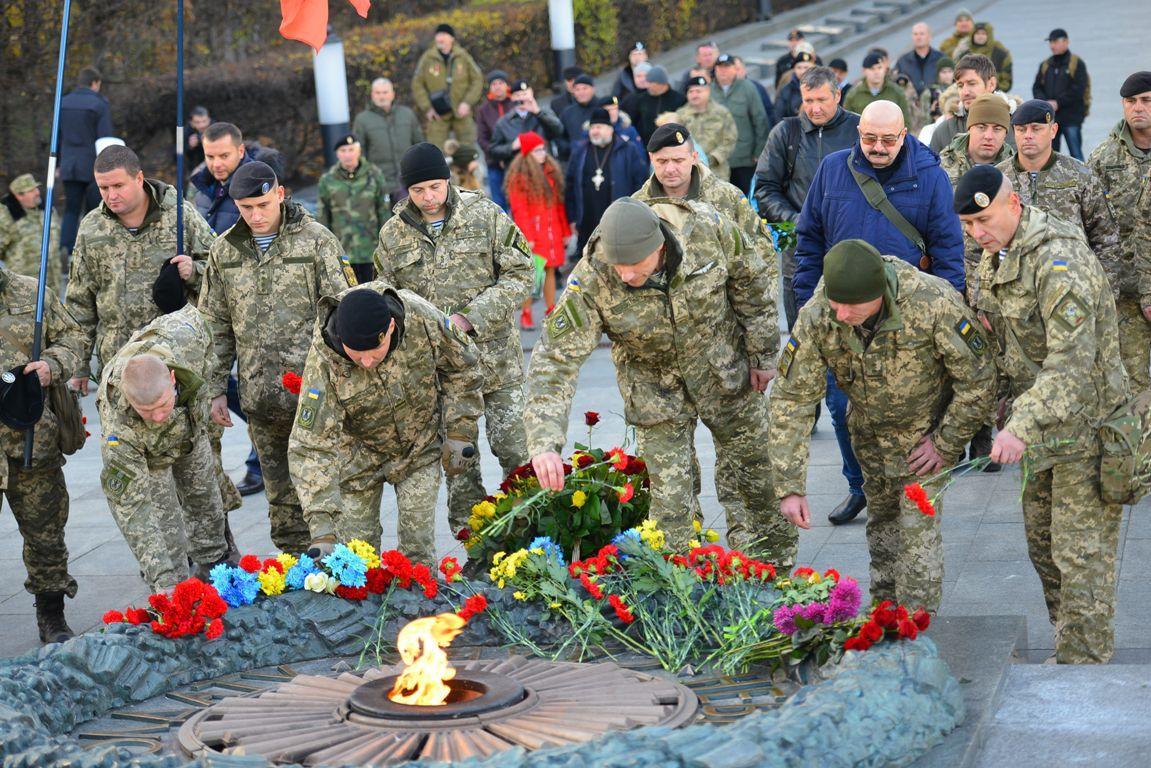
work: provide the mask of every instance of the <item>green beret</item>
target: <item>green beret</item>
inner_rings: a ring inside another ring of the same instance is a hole
[[[634,265],[654,254],[665,242],[659,219],[650,206],[634,198],[624,197],[613,202],[604,213],[597,229],[602,247],[603,261],[610,264]]]
[[[823,272],[825,293],[828,299],[837,303],[853,305],[863,304],[883,296],[886,286],[886,276],[882,256],[876,248],[863,240],[849,239],[835,244],[825,255]]]
[[[1003,174],[995,166],[983,164],[974,166],[961,177],[956,186],[954,197],[954,209],[957,214],[964,215],[975,214],[988,207],[998,194],[1003,182]]]

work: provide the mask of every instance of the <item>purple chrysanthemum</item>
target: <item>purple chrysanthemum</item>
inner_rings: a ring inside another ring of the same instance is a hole
[[[861,603],[861,594],[857,582],[851,578],[846,578],[839,581],[831,590],[829,595],[828,612],[825,619],[830,623],[845,621],[855,618],[858,614]]]

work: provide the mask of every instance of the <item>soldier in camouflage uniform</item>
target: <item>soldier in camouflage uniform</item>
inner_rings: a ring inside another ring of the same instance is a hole
[[[381,280],[398,288],[407,289],[431,302],[476,343],[484,376],[483,395],[488,442],[506,475],[528,460],[523,424],[523,352],[514,314],[531,291],[533,272],[530,250],[515,223],[485,196],[449,185],[450,170],[441,152],[428,142],[410,148],[402,160],[402,177],[411,197],[396,206],[395,215],[381,230],[374,258]],[[453,533],[464,527],[474,505],[486,496],[478,461],[462,474],[448,478],[448,518]]]
[[[419,114],[427,120],[425,132],[428,140],[441,149],[452,132],[461,145],[475,147],[476,129],[473,110],[483,96],[484,82],[483,74],[468,51],[456,42],[454,29],[449,24],[438,24],[434,34],[434,45],[421,54],[411,81],[412,98]],[[441,115],[436,108],[438,103],[450,109]],[[433,103],[433,97],[442,96]]]
[[[187,305],[182,309],[159,317],[133,335],[129,341],[109,363],[101,381],[97,402],[103,433],[101,450],[104,465],[101,480],[112,514],[139,563],[144,579],[154,591],[168,590],[188,577],[188,558],[198,564],[196,576],[206,579],[211,567],[225,558],[228,548],[225,536],[225,511],[215,468],[216,460],[211,441],[209,411],[210,394],[206,378],[215,367],[211,334],[195,306]]]
[[[680,128],[685,128],[706,153],[709,169],[722,181],[728,181],[730,174],[728,162],[738,140],[738,130],[733,116],[727,108],[710,100],[710,84],[704,76],[689,77],[686,93],[688,102],[675,112]]]
[[[861,239],[837,242],[825,256],[823,286],[800,312],[791,338],[784,347],[770,401],[771,424],[770,457],[783,515],[801,528],[809,528],[810,514],[806,499],[807,447],[818,404],[825,393],[827,368],[834,371],[849,400],[849,431],[864,474],[868,503],[867,538],[871,561],[871,596],[935,612],[940,605],[944,572],[940,517],[923,515],[904,493],[904,486],[957,463],[996,395],[994,359],[975,317],[949,283],[919,271],[896,257],[884,256]],[[934,495],[939,489],[928,485],[927,492]]]
[[[623,197],[609,206],[531,356],[525,422],[534,468],[544,488],[563,487],[563,466],[558,452],[565,442],[570,404],[580,366],[605,332],[610,340],[627,422],[637,428],[638,452],[647,462],[651,480],[651,516],[664,529],[672,546],[683,546],[692,536],[690,513],[695,477],[692,467],[694,425],[698,418],[711,430],[720,452],[728,454],[735,484],[748,511],[746,521],[729,529],[728,542],[789,570],[795,558],[796,531],[773,510],[774,494],[767,455],[768,421],[763,392],[770,381],[778,337],[773,281],[769,270],[739,228],[706,203],[663,198],[647,203]]]
[[[451,478],[473,462],[478,419],[482,412],[483,374],[475,344],[430,303],[408,290],[396,291],[380,281],[321,300],[304,374],[299,406],[290,441],[290,467],[319,555],[339,541],[362,539],[378,547],[381,540],[380,506],[384,482],[393,485],[397,496],[399,547],[408,556],[422,562],[435,563],[435,511],[440,482],[440,462]]]
[[[1030,557],[1040,578],[1055,634],[1056,660],[1060,663],[1108,662],[1113,652],[1116,561],[1122,506],[1103,502],[1100,493],[1100,457],[1099,424],[1128,398],[1128,381],[1121,362],[1114,297],[1103,269],[1084,238],[1081,227],[1021,203],[1010,182],[994,166],[977,166],[960,179],[954,203],[967,231],[985,247],[978,275],[980,286],[978,310],[995,331],[1002,354],[999,369],[1009,381],[1010,409],[990,451],[992,460],[1012,464],[1027,456],[1027,481],[1023,491],[1023,512]]]
[[[1134,392],[1141,392],[1151,386],[1148,368],[1151,351],[1151,151],[1151,71],[1132,74],[1120,88],[1125,118],[1118,123],[1101,145],[1091,153],[1087,163],[1101,183],[1118,224],[1122,251],[1120,293],[1117,303],[1121,353]]]
[[[223,426],[231,426],[226,400],[227,377],[236,361],[241,402],[266,483],[272,541],[282,552],[296,553],[306,550],[311,540],[289,472],[287,450],[297,399],[281,382],[285,373],[303,371],[317,304],[322,295],[336,295],[357,281],[338,239],[296,203],[284,200],[284,191],[271,168],[258,160],[240,166],[229,186],[242,218],[213,243],[199,304],[214,338],[216,365],[207,378],[212,392],[212,420]]]
[[[0,423],[0,441],[5,455],[0,460],[0,488],[15,516],[23,541],[23,558],[28,573],[24,588],[36,597],[36,611],[41,642],[60,642],[73,636],[64,619],[63,606],[64,596],[74,597],[78,586],[67,570],[68,553],[64,534],[69,512],[69,498],[62,469],[65,459],[60,449],[57,422],[45,397],[45,411],[35,427],[31,469],[25,469],[23,463],[25,432]],[[54,296],[46,293],[45,300],[43,353],[39,362],[29,364],[37,299],[37,281],[0,267],[0,370],[7,372],[21,365],[38,373],[42,384],[67,380],[78,364],[82,338],[79,327]]]
[[[13,179],[9,186],[9,193],[0,199],[0,258],[8,269],[16,274],[39,278],[44,211],[39,185],[31,174],[24,174]],[[58,222],[54,217],[52,222],[47,264],[47,284],[52,291],[58,292],[61,284],[60,233]]]
[[[338,141],[336,149],[338,160],[319,181],[316,219],[339,238],[357,279],[360,284],[374,279],[373,252],[381,227],[391,216],[389,191],[382,172],[362,156],[360,144],[354,134],[347,134]]]
[[[745,196],[737,187],[720,179],[695,161],[696,157],[692,142],[695,135],[679,124],[670,123],[656,129],[648,143],[649,159],[654,170],[653,174],[633,196],[646,202],[661,197],[695,200],[710,204],[739,227],[768,270],[766,277],[773,286],[778,281],[777,260],[762,221],[752,209]],[[724,509],[729,526],[747,521],[747,511],[734,484],[734,472],[728,465],[728,458],[724,452],[717,449],[715,480],[718,500]],[[693,441],[693,468],[696,473],[696,491],[699,492],[699,467],[694,455]],[[693,502],[693,512],[700,514],[697,497]]]

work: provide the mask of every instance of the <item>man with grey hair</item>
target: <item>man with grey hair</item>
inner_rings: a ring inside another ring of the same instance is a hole
[[[385,187],[391,194],[393,200],[403,195],[399,167],[401,158],[408,148],[425,140],[416,114],[409,107],[395,103],[396,97],[394,86],[389,79],[381,77],[372,82],[370,92],[370,105],[356,116],[353,125],[353,131],[359,139],[364,155],[368,161],[378,167],[384,176]]]

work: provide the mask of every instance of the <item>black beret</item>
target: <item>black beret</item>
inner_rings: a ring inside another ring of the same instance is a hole
[[[599,101],[599,106],[605,107],[612,106],[619,106],[619,100],[618,96],[615,95],[602,97]]]
[[[27,374],[23,373],[24,365],[20,365],[0,375],[0,421],[12,428],[20,430],[31,428],[40,420],[44,410],[44,396],[38,375],[34,372]]]
[[[595,84],[593,78],[585,73],[580,75],[574,79],[573,85],[586,85],[594,87]]]
[[[1024,102],[1017,107],[1011,119],[1011,124],[1015,127],[1034,123],[1049,124],[1055,122],[1055,110],[1046,100],[1033,99]]]
[[[596,107],[591,113],[589,120],[589,125],[601,124],[605,125],[612,126],[612,122],[610,116],[605,108],[601,107]]]
[[[677,123],[668,123],[655,129],[648,141],[647,146],[648,152],[654,153],[664,148],[681,146],[692,140],[687,128]]]
[[[881,55],[873,51],[868,53],[863,60],[862,66],[864,69],[868,69],[882,63],[883,59]]]
[[[168,314],[184,307],[187,302],[184,289],[184,282],[179,274],[178,267],[170,261],[165,261],[160,270],[159,274],[152,287],[152,299],[163,314]]]
[[[813,53],[806,51],[801,51],[793,57],[793,63],[800,63],[802,62],[815,63],[817,59]],[[846,64],[843,69],[847,69]]]
[[[974,24],[973,30],[978,31],[983,30],[981,31],[986,31],[988,26],[988,22],[978,22]]]
[[[581,75],[585,73],[581,67],[575,66],[564,67],[562,74],[562,78],[565,80],[574,80]]]
[[[346,133],[335,142],[335,147],[348,146],[358,143],[358,139],[354,133]]]
[[[847,72],[849,68],[845,60],[841,58],[835,58],[830,61],[828,66],[832,69],[836,69]]]
[[[709,87],[709,83],[706,77],[700,76],[689,77],[686,82],[686,86],[685,90],[689,89],[694,86]]]
[[[404,154],[401,160],[401,182],[406,187],[436,179],[449,179],[451,175],[446,159],[442,151],[435,145],[428,142],[421,142],[410,147]]]
[[[1123,98],[1133,97],[1139,94],[1151,91],[1151,71],[1139,71],[1129,76],[1124,82],[1120,90],[1120,96]]]
[[[957,214],[966,215],[975,214],[988,207],[998,194],[1004,178],[1002,172],[992,165],[982,164],[973,167],[962,176],[957,184],[954,196],[954,209]]]
[[[254,160],[240,165],[231,178],[229,185],[229,196],[234,200],[262,196],[275,189],[278,183],[276,174],[268,164],[258,160]]]
[[[509,82],[509,76],[506,71],[499,69],[494,69],[487,74],[486,79],[489,84],[495,80],[501,80],[506,83]]]
[[[509,90],[513,93],[530,89],[530,85],[529,82],[523,79],[519,79],[512,83]]]
[[[733,56],[729,54],[721,54],[716,60],[716,66],[725,65],[735,65],[735,61]]]
[[[436,26],[433,34],[446,33],[455,38],[455,33],[454,28],[449,24],[445,23],[441,23]]]
[[[392,318],[391,310],[384,296],[378,292],[369,288],[352,290],[343,297],[336,311],[336,333],[341,343],[356,351],[367,351],[375,349],[381,345],[381,336],[387,332]]]

